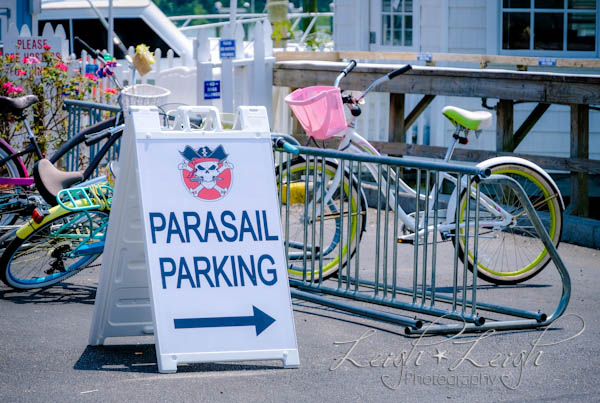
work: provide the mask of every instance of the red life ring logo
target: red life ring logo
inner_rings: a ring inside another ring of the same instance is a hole
[[[181,172],[184,184],[192,195],[202,200],[211,201],[215,201],[224,197],[231,190],[233,165],[227,160],[228,156],[221,144],[213,150],[205,146],[195,150],[191,146],[186,146],[184,150],[180,153],[184,160],[178,167]]]

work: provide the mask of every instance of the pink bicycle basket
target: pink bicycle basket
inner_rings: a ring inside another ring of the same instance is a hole
[[[332,86],[313,86],[296,90],[287,96],[285,100],[308,135],[316,139],[323,140],[330,138],[345,129],[346,125],[345,117],[342,102],[340,89]]]

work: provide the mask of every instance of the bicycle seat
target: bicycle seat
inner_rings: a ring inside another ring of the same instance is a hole
[[[83,180],[83,173],[79,171],[69,172],[62,171],[58,169],[47,159],[42,159],[34,165],[33,175],[37,190],[46,202],[52,206],[58,205],[56,198],[59,191]]]
[[[442,109],[442,114],[448,118],[454,125],[458,124],[470,130],[481,130],[491,126],[492,122],[492,113],[485,111],[478,111],[474,112],[451,106],[447,106]]]
[[[27,95],[22,97],[14,98],[0,96],[0,113],[10,113],[17,116],[21,116],[24,109],[25,109],[32,105],[38,101],[38,97],[34,95]]]

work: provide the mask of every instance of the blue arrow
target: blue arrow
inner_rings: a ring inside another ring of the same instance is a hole
[[[271,317],[253,305],[253,316],[224,317],[204,318],[196,318],[174,319],[174,325],[175,329],[203,328],[206,327],[222,327],[245,326],[255,326],[257,336],[261,334],[265,329],[275,322],[275,319]]]

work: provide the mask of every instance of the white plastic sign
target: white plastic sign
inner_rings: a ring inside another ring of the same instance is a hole
[[[158,124],[158,111],[141,108],[132,114],[129,121],[135,134],[138,181],[143,228],[158,362],[160,372],[174,372],[178,363],[254,359],[281,359],[287,368],[299,365],[274,174],[270,133],[246,127],[241,130],[221,131],[215,107],[186,107],[177,112],[176,126],[189,128],[188,113],[206,112],[206,130],[162,131],[151,122]],[[247,108],[238,121],[257,122],[268,119],[264,108]],[[265,129],[263,123],[253,126]]]

